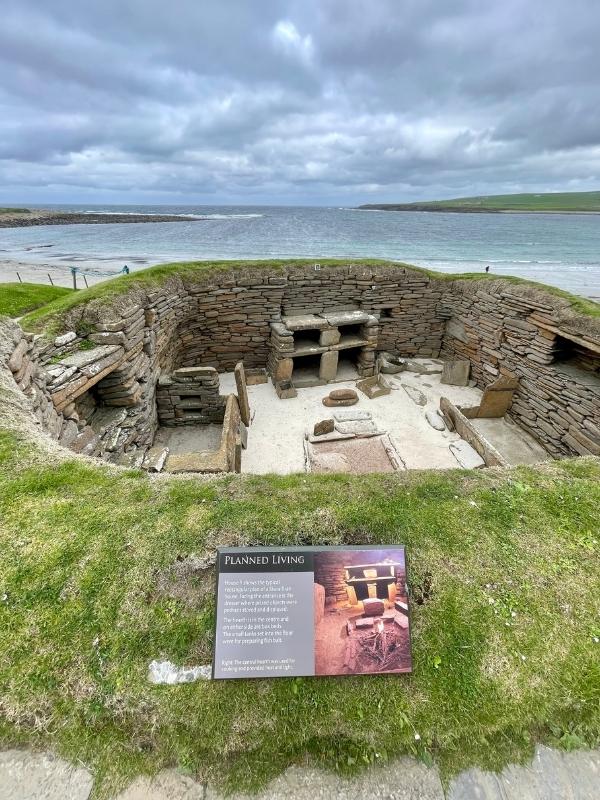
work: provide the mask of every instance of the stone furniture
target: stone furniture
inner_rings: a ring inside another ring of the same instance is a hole
[[[376,316],[360,310],[283,317],[281,322],[271,322],[271,349],[267,365],[275,381],[290,380],[296,388],[323,385],[337,378],[340,354],[351,355],[357,376],[363,377],[373,375],[378,336],[378,320]]]

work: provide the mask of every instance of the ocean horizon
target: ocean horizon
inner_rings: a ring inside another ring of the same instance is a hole
[[[514,275],[552,285],[586,297],[600,298],[600,220],[593,214],[473,214],[388,211],[326,206],[44,204],[35,207],[69,211],[144,214],[185,214],[190,221],[146,224],[117,224],[63,225],[0,229],[0,260],[49,265],[54,269],[68,271],[75,265],[83,273],[110,276],[127,264],[131,272],[169,261],[229,259],[326,258],[379,258],[401,261],[445,272],[484,272],[487,265],[498,276]]]

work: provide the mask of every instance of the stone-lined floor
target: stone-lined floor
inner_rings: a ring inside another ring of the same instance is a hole
[[[406,371],[396,375],[383,376],[392,388],[391,394],[371,400],[359,391],[359,402],[351,409],[370,412],[379,429],[389,434],[393,445],[406,469],[452,469],[460,466],[449,447],[450,443],[460,441],[458,434],[434,429],[426,419],[426,412],[439,410],[440,397],[445,396],[455,405],[474,406],[479,404],[482,394],[478,388],[440,384],[440,374],[418,374]],[[296,398],[282,400],[278,397],[270,380],[269,383],[249,386],[248,392],[252,415],[252,423],[248,431],[248,448],[242,453],[242,473],[262,474],[271,472],[285,474],[305,471],[304,437],[307,430],[311,432],[315,422],[332,417],[333,409],[322,406],[322,399],[333,389],[356,388],[356,381],[335,382],[326,386],[299,389]],[[527,456],[525,463],[544,460],[549,457],[530,435],[515,425],[508,430],[513,442],[512,452],[516,457],[515,463],[524,463],[519,457],[521,449]],[[220,393],[236,392],[232,373],[220,374]],[[499,427],[501,436],[506,436],[507,425]],[[490,442],[495,445],[496,434],[491,429]],[[521,441],[520,448],[514,445],[514,438]],[[414,398],[425,400],[421,406]]]
[[[567,753],[540,746],[536,750],[532,763],[524,766],[509,765],[499,774],[474,769],[459,773],[445,792],[436,767],[430,768],[412,758],[404,757],[367,770],[352,780],[334,774],[307,767],[291,767],[258,795],[229,794],[229,800],[314,800],[418,800],[597,800],[600,796],[600,750]],[[93,785],[90,772],[49,755],[12,750],[0,753],[0,799],[5,800],[88,800]],[[197,783],[190,777],[173,770],[163,770],[154,778],[140,777],[113,800],[225,800],[213,787]]]

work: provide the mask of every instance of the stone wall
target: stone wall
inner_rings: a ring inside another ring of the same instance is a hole
[[[521,426],[527,430],[555,456],[600,454],[600,325],[592,320],[579,317],[563,320],[564,310],[554,298],[538,290],[525,289],[502,282],[480,283],[455,281],[444,295],[439,313],[447,319],[441,353],[443,357],[468,358],[471,363],[471,374],[481,389],[501,374],[518,376],[519,383],[509,415]]]
[[[160,411],[163,422],[194,415],[211,420],[221,415],[222,406],[214,371],[195,396],[203,401],[195,410],[165,384],[159,377],[187,366],[231,371],[239,360],[247,367],[267,367],[272,323],[279,323],[283,316],[359,309],[379,318],[378,347],[405,356],[437,356],[469,358],[476,383],[482,388],[504,371],[516,374],[520,382],[510,414],[556,455],[600,454],[599,389],[600,323],[572,313],[567,302],[542,291],[500,281],[445,281],[402,266],[347,265],[317,269],[311,266],[192,272],[170,278],[157,287],[133,289],[126,295],[88,302],[66,314],[62,334],[52,338],[13,333],[14,347],[7,364],[21,390],[30,398],[38,423],[64,446],[120,464],[139,466],[153,441]]]
[[[168,426],[192,425],[213,423],[217,424],[223,421],[225,410],[226,398],[219,394],[219,375],[214,367],[189,367],[180,368],[169,374],[163,374],[159,377],[156,398],[158,420],[161,425]]]

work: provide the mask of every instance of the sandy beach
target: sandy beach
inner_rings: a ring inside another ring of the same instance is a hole
[[[76,278],[77,282],[77,288],[82,288],[123,275],[122,268],[124,264],[120,262],[85,260],[78,260],[72,264],[44,261],[30,262],[14,259],[0,259],[0,283],[18,282],[37,283],[73,288],[73,279],[70,266],[76,266],[78,271]],[[142,265],[129,263],[130,272],[134,272],[149,266],[151,262],[147,262]]]

